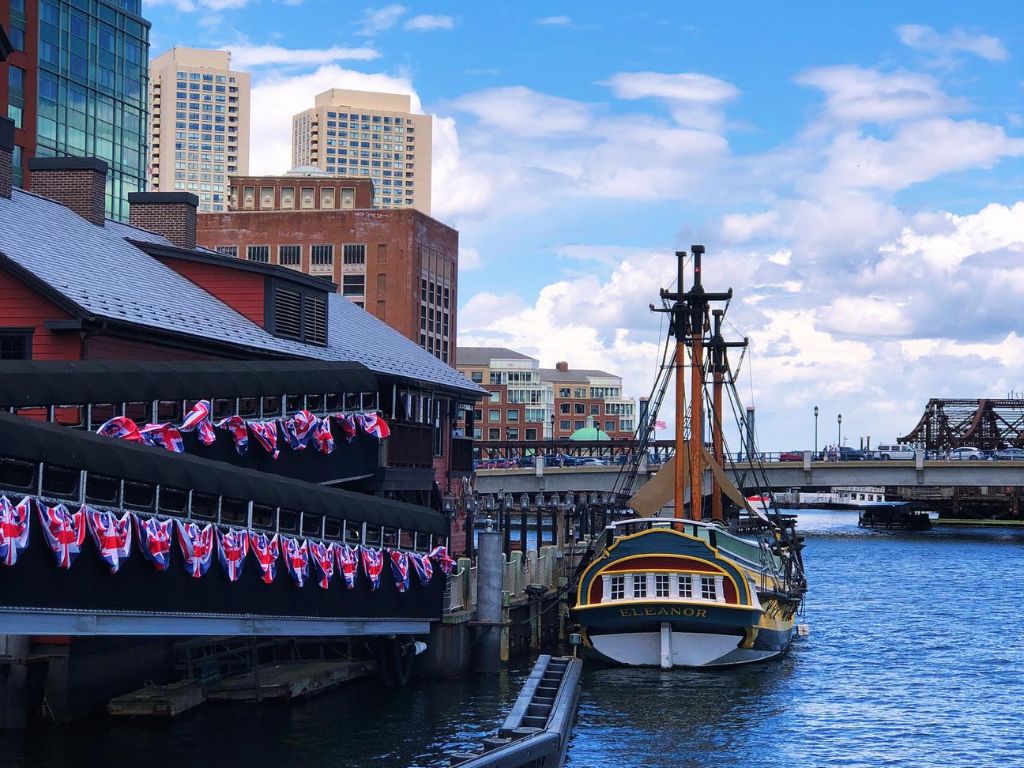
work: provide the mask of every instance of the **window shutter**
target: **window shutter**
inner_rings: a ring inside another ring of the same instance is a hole
[[[303,330],[304,342],[325,345],[327,341],[327,318],[326,297],[307,295],[305,299],[305,313],[303,317]]]
[[[302,295],[297,291],[279,288],[274,292],[274,328],[277,335],[288,338],[301,339],[302,335]]]

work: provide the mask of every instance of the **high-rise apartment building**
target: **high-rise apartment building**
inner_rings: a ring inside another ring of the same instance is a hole
[[[106,182],[106,214],[114,219],[128,218],[127,195],[145,188],[149,22],[141,17],[141,0],[12,0],[0,4],[0,21],[6,29],[13,49],[6,63],[0,65],[0,107],[15,123],[14,184],[28,184],[27,162],[31,157],[92,156],[108,162]]]
[[[230,70],[230,53],[225,51],[175,47],[153,59],[150,68],[150,186],[155,191],[185,191],[199,196],[199,212],[222,212],[228,210],[228,175],[247,175],[249,167],[250,95],[250,74]]]
[[[311,165],[341,176],[370,176],[375,188],[374,208],[413,208],[430,215],[431,202],[432,116],[411,113],[411,98],[406,95],[332,89],[316,95],[314,107],[293,116],[292,166]]]

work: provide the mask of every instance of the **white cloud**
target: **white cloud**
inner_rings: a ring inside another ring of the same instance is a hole
[[[989,61],[1005,61],[1009,59],[1009,53],[999,38],[978,32],[972,32],[957,26],[944,35],[930,26],[915,24],[907,24],[896,27],[900,41],[907,46],[946,58],[951,52],[963,52],[973,54]]]
[[[454,29],[454,20],[452,16],[436,15],[428,15],[424,14],[415,16],[406,21],[403,28],[410,31],[419,31],[450,30]]]
[[[544,26],[568,26],[573,22],[569,16],[561,15],[556,15],[537,19],[536,24]]]
[[[220,11],[243,8],[253,0],[146,0],[146,6],[169,6],[180,12],[187,13],[202,11]]]
[[[947,118],[936,118],[903,126],[889,141],[850,132],[838,135],[829,151],[829,165],[824,174],[831,182],[844,187],[875,187],[888,190],[896,190],[952,172],[976,168],[990,169],[1001,157],[1024,155],[1024,139],[1007,137],[1002,127],[973,121],[954,121]]]
[[[753,239],[775,233],[779,217],[779,211],[765,211],[760,213],[750,214],[727,214],[723,218],[720,230],[722,237],[732,243],[743,243]]]
[[[331,63],[344,60],[356,60],[367,61],[379,58],[380,53],[372,48],[366,47],[354,48],[332,47],[324,49],[290,49],[274,45],[235,45],[222,48],[232,53],[232,67],[243,70],[264,66],[302,67]]]
[[[576,101],[543,94],[523,86],[511,86],[480,91],[462,96],[452,102],[455,108],[474,115],[481,124],[489,128],[495,128],[516,136],[537,137],[581,132],[590,125],[593,108],[589,105]]]
[[[380,32],[388,30],[395,26],[406,12],[406,7],[400,4],[393,4],[380,8],[366,8],[357,34],[363,36],[373,36]]]
[[[482,259],[478,250],[470,247],[460,245],[458,257],[458,263],[459,271],[471,271],[480,269],[483,265]]]
[[[825,94],[827,115],[839,120],[857,123],[868,122],[885,123],[950,113],[958,104],[943,94],[936,79],[928,75],[908,72],[885,73],[856,66],[833,66],[808,69],[796,77],[799,84],[820,89]]]
[[[657,98],[697,103],[719,103],[735,98],[740,91],[730,83],[707,75],[696,73],[683,73],[673,74],[654,72],[622,72],[612,75],[606,82],[616,96],[623,99]]]

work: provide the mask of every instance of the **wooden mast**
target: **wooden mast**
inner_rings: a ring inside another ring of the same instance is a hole
[[[689,327],[691,343],[690,439],[689,452],[691,501],[690,505],[691,519],[701,520],[703,516],[703,424],[702,420],[704,403],[703,390],[703,349],[704,317],[707,304],[703,293],[701,270],[701,257],[704,251],[704,246],[694,244],[691,248],[694,262],[694,279],[692,289],[688,292],[689,300]]]
[[[684,374],[686,354],[682,325],[685,309],[683,298],[683,285],[685,252],[677,252],[677,290],[671,316],[672,320],[672,331],[676,337],[675,368],[676,379],[675,384],[675,448],[676,458],[674,470],[674,518],[684,518],[685,502],[684,486],[685,482],[684,462],[679,459],[679,453],[685,447],[684,428],[685,398]]]
[[[716,309],[712,312],[714,320],[711,354],[713,376],[712,431],[712,451],[714,459],[720,466],[724,465],[722,425],[723,409],[723,393],[724,351],[721,330],[724,310]],[[711,506],[712,519],[717,520],[724,519],[721,488],[717,475],[713,474],[712,483]]]

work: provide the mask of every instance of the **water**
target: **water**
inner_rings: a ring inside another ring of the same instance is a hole
[[[806,609],[811,636],[797,640],[791,653],[781,661],[728,671],[702,672],[612,669],[587,667],[578,722],[569,750],[569,766],[761,767],[782,766],[904,767],[1024,765],[1024,728],[1021,724],[1024,660],[1024,530],[942,529],[916,535],[858,530],[854,513],[803,511],[799,518],[808,542],[805,557],[811,588]],[[93,722],[70,728],[0,735],[0,766],[103,766],[130,764],[143,757],[148,766],[256,765],[379,766],[439,765],[448,749],[470,746],[497,728],[529,668],[528,662],[496,678],[474,677],[456,681],[416,681],[403,690],[386,690],[369,680],[294,706],[211,706],[169,724]]]

